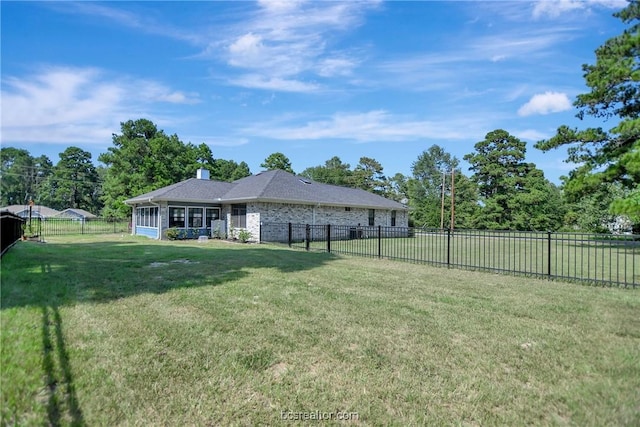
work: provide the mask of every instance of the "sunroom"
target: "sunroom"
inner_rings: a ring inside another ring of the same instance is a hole
[[[222,207],[218,205],[195,205],[178,202],[165,202],[157,205],[141,205],[135,207],[135,234],[158,239],[168,237],[181,239],[186,238],[196,238],[200,236],[214,236],[216,232],[216,227],[212,225],[222,217]]]

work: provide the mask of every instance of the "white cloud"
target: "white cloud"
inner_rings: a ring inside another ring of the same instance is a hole
[[[250,73],[230,80],[230,84],[263,89],[307,92],[322,89],[321,85],[301,84],[301,76],[316,76],[322,78],[351,75],[356,66],[360,63],[354,52],[345,52],[331,48],[332,39],[340,32],[349,31],[359,24],[363,13],[375,3],[369,2],[344,2],[268,1],[258,2],[260,8],[253,18],[242,22],[224,44],[225,60],[228,65]],[[206,53],[215,53],[218,49],[210,49]]]
[[[628,4],[626,0],[541,0],[534,3],[533,16],[535,18],[539,18],[543,16],[548,16],[552,18],[556,18],[564,14],[577,10],[587,10],[591,7],[601,7],[613,9],[622,9]]]
[[[157,82],[119,77],[115,78],[96,68],[77,68],[51,67],[29,77],[3,77],[1,96],[3,106],[1,114],[2,133],[1,138],[2,143],[33,142],[103,144],[111,139],[111,135],[120,128],[119,123],[131,118],[131,114],[142,113],[152,109],[157,102],[185,104],[198,102],[197,94],[189,95],[179,91],[174,91]]]
[[[271,77],[255,74],[246,74],[235,79],[229,80],[232,84],[246,88],[259,89],[286,92],[308,93],[315,92],[321,87],[314,83],[306,83],[299,80],[276,77]]]
[[[318,74],[323,77],[342,76],[347,76],[352,74],[352,70],[355,68],[356,64],[353,60],[345,58],[328,58],[323,60],[318,63]]]
[[[229,51],[231,54],[230,60],[233,66],[249,66],[254,63],[259,59],[261,51],[263,47],[261,43],[262,37],[255,35],[251,32],[240,37],[229,46]]]
[[[519,138],[530,141],[534,141],[536,142],[540,140],[548,138],[550,136],[543,132],[533,129],[527,129],[519,131],[514,131],[513,134]]]
[[[572,104],[568,97],[565,93],[547,91],[542,94],[536,94],[525,104],[518,110],[518,115],[523,116],[527,116],[537,114],[545,115],[551,113],[559,112],[568,110],[572,108]]]
[[[279,123],[258,123],[241,130],[243,134],[282,140],[310,140],[329,139],[350,140],[358,142],[392,142],[411,141],[419,139],[459,140],[471,138],[477,138],[477,135],[486,133],[485,121],[466,118],[462,120],[455,119],[449,120],[417,120],[411,117],[395,115],[383,110],[375,110],[366,112],[346,113],[337,113],[328,118],[288,124]]]

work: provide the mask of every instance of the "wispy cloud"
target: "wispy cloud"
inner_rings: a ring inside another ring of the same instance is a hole
[[[157,82],[146,80],[109,76],[102,70],[94,68],[49,67],[41,70],[36,74],[22,78],[3,76],[1,96],[3,104],[12,108],[2,108],[2,142],[23,142],[82,143],[90,144],[101,143],[109,140],[113,131],[119,128],[119,122],[129,119],[132,112],[148,112],[157,104],[187,104],[199,102],[198,94],[189,94],[173,90]]]
[[[346,52],[331,46],[336,33],[350,31],[359,25],[365,12],[375,6],[378,2],[322,2],[300,1],[284,2],[260,1],[259,9],[252,18],[244,21],[231,31],[232,35],[223,43],[223,57],[228,66],[248,73],[229,80],[232,84],[245,87],[298,92],[307,92],[320,90],[323,85],[304,83],[305,78],[326,78],[350,75],[361,61],[353,51]]]
[[[135,29],[143,33],[157,35],[196,44],[200,44],[204,42],[202,35],[196,31],[188,29],[184,29],[173,26],[168,22],[160,22],[154,19],[153,14],[130,11],[120,7],[116,8],[95,2],[48,2],[47,6],[53,8],[62,13],[82,15],[117,23],[122,26]]]
[[[305,82],[300,80],[266,76],[259,74],[245,74],[241,76],[230,80],[232,84],[246,88],[259,89],[283,92],[288,92],[309,93],[316,92],[320,87],[318,84]]]
[[[572,108],[572,104],[568,97],[565,93],[547,91],[547,92],[535,95],[525,104],[518,110],[518,115],[523,116],[528,116],[538,114],[544,115],[546,114],[559,112],[569,110]]]
[[[258,123],[240,130],[242,134],[282,140],[350,140],[354,142],[398,142],[425,139],[456,140],[474,138],[486,132],[486,121],[466,118],[458,120],[428,120],[393,114],[383,110],[375,110],[364,112],[343,112],[334,114],[329,117],[311,120],[299,124],[299,118],[294,123],[268,122]]]
[[[527,69],[526,64],[558,53],[558,47],[577,31],[577,27],[565,26],[557,26],[552,28],[502,28],[500,34],[487,34],[481,33],[477,36],[465,38],[456,38],[448,43],[430,48],[428,52],[419,52],[381,61],[372,68],[375,84],[390,87],[405,88],[412,91],[459,90],[473,82],[501,82],[495,89],[502,93],[512,93],[514,89],[508,85],[507,78],[517,72],[522,76],[522,69]],[[521,85],[522,77],[514,84]],[[491,89],[480,84],[483,90]]]

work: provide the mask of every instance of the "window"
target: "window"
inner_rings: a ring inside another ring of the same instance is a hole
[[[375,220],[375,210],[373,209],[369,209],[368,214],[368,225],[370,226],[374,226]]]
[[[188,227],[193,228],[199,228],[203,227],[203,208],[198,208],[188,207]]]
[[[348,212],[352,211],[351,210],[351,207],[345,207],[345,211]]]
[[[246,204],[238,204],[236,205],[232,205],[231,220],[231,226],[238,228],[246,228]]]
[[[136,209],[136,225],[144,227],[157,227],[157,223],[158,209],[157,207],[141,207]]]
[[[218,208],[206,208],[206,222],[205,226],[207,227],[211,227],[211,223],[212,221],[220,219],[220,209]]]
[[[169,207],[169,227],[173,227],[184,228],[185,226],[185,207]]]
[[[396,211],[392,210],[391,213],[391,226],[396,226]]]
[[[154,207],[150,208],[150,227],[158,228],[158,209],[157,207]]]

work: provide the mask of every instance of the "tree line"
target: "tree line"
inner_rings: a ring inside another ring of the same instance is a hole
[[[549,182],[535,164],[525,162],[526,144],[503,129],[495,129],[475,144],[473,152],[464,156],[473,174],[467,176],[459,170],[459,160],[436,144],[421,153],[411,166],[411,175],[385,175],[382,165],[374,158],[362,157],[354,168],[336,156],[319,165],[300,171],[300,175],[319,182],[362,189],[409,204],[411,224],[416,226],[527,230],[577,230],[607,232],[610,225],[624,218],[636,233],[640,231],[640,6],[637,0],[631,0],[625,9],[613,15],[630,25],[623,33],[610,39],[596,50],[596,63],[583,65],[584,77],[590,92],[578,96],[574,103],[580,119],[590,116],[607,122],[617,120],[611,129],[594,128],[578,129],[561,126],[552,138],[536,142],[534,147],[544,151],[567,147],[567,161],[576,165],[559,187]],[[198,168],[208,169],[213,180],[232,181],[252,174],[246,163],[214,158],[211,149],[205,144],[184,143],[175,135],[168,135],[146,118],[121,123],[121,133],[112,136],[113,145],[97,159],[105,166],[95,166],[89,153],[77,147],[66,148],[55,165],[45,156],[33,157],[27,150],[8,147],[0,148],[1,205],[26,204],[30,201],[57,209],[80,208],[109,217],[128,217],[131,209],[122,202],[126,199],[194,176]],[[266,169],[281,169],[294,173],[291,163],[284,153],[270,154],[260,166]],[[455,224],[451,224],[451,210],[455,210]]]
[[[396,174],[386,177],[382,164],[373,158],[361,157],[355,168],[335,156],[320,165],[304,169],[299,175],[319,182],[362,189],[407,204],[410,208],[411,226],[530,230],[583,230],[603,232],[617,219],[608,207],[625,193],[621,184],[601,185],[598,191],[574,201],[566,195],[565,185],[557,186],[547,180],[535,164],[525,162],[526,144],[503,130],[495,130],[475,145],[475,151],[464,157],[474,174],[467,176],[459,168],[460,160],[438,145],[433,145],[421,153],[411,165],[411,175]],[[168,136],[147,119],[121,123],[121,134],[113,136],[113,146],[97,158],[105,166],[94,166],[90,153],[77,147],[68,147],[55,165],[45,156],[33,157],[27,150],[8,147],[0,148],[2,179],[1,205],[26,204],[30,201],[56,209],[79,208],[108,217],[127,218],[131,209],[122,202],[127,199],[195,176],[198,168],[208,169],[212,179],[229,182],[252,174],[246,163],[214,158],[208,145],[185,144],[175,135]],[[277,152],[268,156],[260,166],[266,170],[280,169],[296,174],[287,155]],[[453,225],[451,215],[452,207],[455,213]]]

